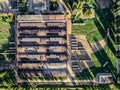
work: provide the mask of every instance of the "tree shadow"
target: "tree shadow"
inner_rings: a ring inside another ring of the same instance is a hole
[[[95,66],[95,65],[89,68],[89,70],[87,69],[83,70],[78,76],[80,80],[81,78],[84,79],[88,79],[86,80],[90,79],[88,80],[92,79],[96,79],[95,78],[98,72],[99,73],[111,73],[113,75],[113,79],[115,83],[117,82],[116,79],[117,81],[116,76],[116,72],[117,74],[115,64],[115,62],[113,66],[113,63],[111,61],[116,59],[112,58],[114,57],[108,46],[104,48],[103,49],[96,52],[94,54],[98,61],[95,62],[98,62],[102,65],[98,67]],[[98,42],[96,42],[97,46],[98,46],[102,47],[100,43]],[[107,61],[108,63],[105,67],[104,65]],[[99,48],[95,46],[93,47],[97,49],[98,48],[99,50]],[[92,47],[93,51],[94,51],[94,50]],[[95,37],[94,39],[96,39]]]
[[[96,14],[98,15],[99,19],[100,20],[96,19],[95,20],[96,27],[99,23],[99,26],[102,26],[100,24],[101,22],[104,28],[104,30],[105,34],[107,32],[107,28],[109,28],[110,37],[108,37],[107,42],[108,42],[107,45],[108,47],[113,53],[115,56],[115,51],[114,36],[114,30],[115,32],[113,24],[114,20],[114,16],[111,8],[113,7],[103,9],[99,9],[95,3],[92,5],[94,5]],[[101,52],[103,56],[104,56],[106,57],[102,59],[110,63],[109,64],[109,65],[106,66],[104,70],[108,70],[106,71],[111,72],[114,78],[113,77],[115,84],[116,82],[116,69],[112,63],[110,59],[112,59],[107,56],[110,51],[109,50],[107,54],[104,49],[101,51],[99,51]],[[95,54],[99,61],[99,58],[100,60],[99,55],[101,53],[98,53],[98,56],[97,53],[95,53]],[[98,29],[99,31],[103,37],[104,37],[102,33],[100,32],[103,32],[99,27]],[[101,64],[103,64],[105,63],[100,61]]]
[[[8,70],[4,70],[0,72],[3,73],[7,73],[1,78],[0,79],[0,86],[6,86],[7,88],[13,85],[16,85],[16,79],[15,81],[14,71]]]
[[[116,75],[117,71],[116,73],[116,68],[111,61],[113,61],[111,59],[115,60],[114,59],[113,57],[115,57],[111,54],[113,53],[110,53],[110,51],[109,47],[105,47],[105,48],[99,51],[94,53],[94,54],[100,63],[101,65],[100,69],[101,68],[100,72],[103,73],[108,72],[112,74],[113,75],[113,79],[116,84]],[[108,63],[108,65],[104,66],[104,65],[107,61]],[[100,43],[96,43],[99,44],[100,47],[102,45]],[[95,74],[94,72],[92,72],[96,75],[96,71]],[[97,71],[98,71],[98,70],[97,69]]]
[[[110,90],[112,89],[108,86],[110,85],[100,85],[98,86],[86,86],[82,87],[85,89],[83,90]]]
[[[96,4],[93,4],[93,5],[95,9],[96,15],[99,17],[97,18],[95,18],[94,21],[98,29],[98,30],[102,36],[104,38],[107,34],[107,29],[109,28],[110,37],[108,39],[109,44],[108,42],[107,44],[109,48],[110,48],[112,52],[115,52],[115,49],[113,41],[114,41],[114,33],[113,35],[114,27],[113,29],[114,25],[113,27],[114,16],[112,10],[110,8],[104,9],[99,9]],[[99,20],[97,19],[99,18]]]
[[[4,59],[5,61],[5,58],[3,54],[0,54],[0,61],[1,63]]]

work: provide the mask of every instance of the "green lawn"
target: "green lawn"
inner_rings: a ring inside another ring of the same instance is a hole
[[[1,52],[5,51],[9,49],[9,37],[11,36],[10,33],[10,26],[9,22],[0,21],[0,52]],[[0,61],[1,63],[4,59],[5,61],[5,58],[9,58],[7,54],[0,54]]]
[[[115,56],[111,50],[106,46],[103,50],[97,52],[92,54],[92,59],[95,66],[93,67],[91,67],[92,72],[95,76],[97,73],[104,72],[109,72],[113,74],[114,77],[115,75],[114,79],[115,78],[117,77],[115,76],[116,74],[116,60]],[[105,67],[102,66],[106,63],[104,62],[108,62],[108,65]]]
[[[91,34],[86,35],[87,40],[91,42],[97,42],[103,39],[103,38],[100,32],[99,31],[95,31],[93,32],[89,33]]]
[[[102,37],[101,32],[99,32],[98,27],[100,26],[96,26],[95,20],[94,19],[92,20],[84,20],[84,24],[86,25],[73,25],[72,32],[73,34],[78,35],[86,35],[87,40],[91,42],[95,42],[103,39],[103,35]],[[101,28],[101,30],[102,30],[102,29]],[[103,34],[104,34],[104,33],[103,32]],[[105,35],[104,36],[105,38]]]
[[[0,62],[1,62],[6,59],[9,60],[10,60],[15,56],[11,54],[7,54],[3,52],[7,52],[9,49],[9,45],[10,47],[9,43],[12,39],[12,42],[14,40],[14,36],[15,36],[14,32],[11,28],[12,18],[14,17],[10,16],[11,15],[13,14],[9,14],[9,16],[6,16],[6,13],[5,16],[3,15],[5,14],[0,14]],[[3,18],[3,16],[4,17],[4,21]]]
[[[73,23],[72,32],[72,33],[76,34],[80,35],[78,34],[82,34],[86,35],[92,32],[97,31],[97,26],[95,25],[94,20],[84,20],[84,25],[74,25]],[[80,24],[79,22],[78,24]]]
[[[9,22],[6,22],[0,21],[0,51],[2,51],[8,49],[8,45],[10,34],[10,26]]]
[[[115,56],[112,51],[107,47],[109,46],[107,46],[102,50],[98,51],[92,54],[92,59],[96,67],[101,67],[104,63],[105,62],[107,61],[111,63],[113,67],[116,67],[116,63]]]

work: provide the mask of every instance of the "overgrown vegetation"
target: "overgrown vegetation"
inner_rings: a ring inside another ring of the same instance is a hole
[[[72,19],[72,20],[77,21],[81,19],[89,19],[94,18],[94,10],[92,6],[92,0],[68,0],[68,2],[72,11],[72,16],[73,14]]]

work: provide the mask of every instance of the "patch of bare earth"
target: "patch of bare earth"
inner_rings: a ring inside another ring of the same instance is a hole
[[[93,53],[103,49],[106,45],[107,39],[107,37],[106,37],[102,40],[101,40],[98,42],[90,42],[87,40],[85,35],[76,35],[77,39],[77,40],[81,42],[85,48],[89,56],[91,57],[91,53]]]

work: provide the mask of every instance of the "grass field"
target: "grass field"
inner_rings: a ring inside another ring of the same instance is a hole
[[[84,24],[82,25],[74,25],[73,23],[72,29],[72,33],[77,34],[82,34],[86,35],[92,32],[97,31],[97,27],[94,22],[94,20],[84,20]],[[79,24],[79,23],[78,22],[78,24]]]
[[[9,22],[6,22],[0,21],[0,51],[8,49],[8,43],[10,35],[10,31],[8,30],[10,30],[10,26]]]
[[[103,37],[99,31],[98,29],[98,25],[97,27],[94,21],[94,19],[92,20],[86,20],[84,21],[85,25],[73,25],[72,32],[73,34],[78,35],[86,35],[87,40],[91,42],[96,42],[96,39],[98,41],[103,39]]]
[[[9,22],[5,22],[0,20],[0,52],[1,52],[5,51],[9,49],[9,44],[10,30],[10,26]],[[6,57],[7,59],[7,54],[0,54],[0,62],[2,62]]]
[[[14,40],[14,36],[15,36],[13,32],[14,32],[11,28],[11,26],[13,18],[13,14],[0,14],[0,62],[1,62],[6,59],[7,60],[11,60],[12,59],[14,55],[12,54],[8,54],[4,52],[9,52],[7,51],[12,52],[9,50],[10,44],[8,43],[12,40],[13,41]]]

